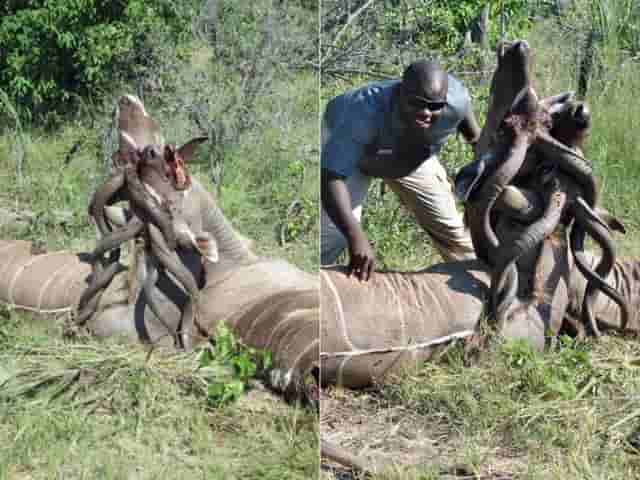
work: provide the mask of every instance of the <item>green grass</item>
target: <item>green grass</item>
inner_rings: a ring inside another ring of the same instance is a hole
[[[640,130],[640,111],[637,100],[640,90],[640,63],[631,61],[620,51],[604,44],[598,55],[604,63],[600,72],[595,73],[586,100],[592,112],[593,125],[591,134],[585,144],[585,155],[593,164],[599,181],[602,205],[624,222],[628,232],[624,237],[616,234],[619,254],[638,256],[640,251],[634,239],[640,231],[640,197],[637,193],[637,181],[640,177],[640,142],[637,135]],[[363,224],[371,242],[374,246],[379,266],[387,269],[416,270],[442,260],[430,245],[429,238],[420,228],[392,192],[380,195],[380,179],[372,182],[367,201],[364,206]],[[581,54],[579,39],[587,27],[583,25],[573,30],[574,37],[567,36],[566,30],[562,31],[552,19],[535,25],[526,39],[533,49],[533,84],[539,94],[544,96],[577,89],[577,60]],[[452,179],[460,167],[472,160],[471,150],[461,139],[450,138],[440,156],[441,161]],[[372,79],[355,78],[350,81],[328,81],[321,91],[321,109],[334,96],[346,90],[364,85]],[[483,125],[489,86],[472,80],[464,81],[472,96],[475,115]]]
[[[105,479],[139,478],[302,479],[313,478],[318,469],[317,444],[317,415],[308,409],[287,405],[278,398],[256,388],[234,405],[214,409],[207,407],[206,385],[199,370],[196,353],[161,356],[158,352],[151,355],[141,347],[84,339],[72,343],[61,340],[60,323],[5,312],[0,334],[0,479],[100,478]]]
[[[495,343],[477,359],[469,359],[458,345],[450,349],[439,362],[429,362],[415,372],[366,392],[353,392],[331,389],[322,414],[323,433],[356,453],[390,466],[374,478],[387,480],[477,478],[550,479],[617,479],[640,478],[640,451],[629,442],[640,429],[640,344],[637,339],[608,336],[600,340],[583,343],[569,341],[541,355],[520,342]],[[640,94],[640,64],[625,59],[622,53],[608,47],[601,54],[603,70],[596,74],[586,100],[593,114],[593,128],[583,150],[598,174],[602,204],[626,224],[627,235],[615,234],[618,255],[640,258],[640,197],[637,192],[640,179],[640,110],[637,99]],[[363,221],[381,267],[413,271],[440,261],[428,239],[391,191],[381,196],[379,182],[374,182],[369,194]],[[536,24],[527,39],[534,52],[534,87],[543,96],[578,88],[576,62],[581,50],[573,37],[561,32],[554,20]],[[469,148],[452,138],[443,153],[442,162],[450,173],[470,159]],[[486,108],[487,86],[466,82],[474,99],[475,111],[481,122]],[[322,93],[323,104],[342,90],[364,84],[366,80],[328,83]],[[585,32],[588,26],[573,23],[575,36]],[[336,478],[330,472],[324,472],[323,479]],[[451,474],[458,466],[458,476]]]
[[[147,352],[140,347],[85,338],[74,341],[64,340],[59,322],[4,312],[0,320],[0,479],[121,479],[125,478],[298,479],[316,478],[318,470],[318,414],[302,406],[291,405],[257,386],[234,404],[213,409],[196,370],[195,354],[164,358],[155,353],[147,361]],[[318,232],[317,103],[315,75],[298,72],[281,76],[275,75],[269,89],[256,99],[253,112],[254,128],[221,150],[224,173],[219,190],[211,181],[210,159],[219,144],[202,146],[190,170],[214,193],[223,211],[237,230],[254,241],[254,249],[259,255],[283,258],[308,271],[318,271]],[[110,152],[103,143],[108,137],[112,111],[119,94],[136,91],[131,88],[103,99],[91,112],[48,129],[40,125],[5,126],[0,136],[0,239],[26,239],[49,250],[87,251],[93,248],[96,234],[87,214],[88,199],[105,176]],[[205,46],[196,46],[199,61],[176,66],[178,74],[164,91],[145,97],[146,110],[159,121],[168,141],[179,145],[200,133],[187,108],[205,101],[212,120],[219,114],[217,100],[234,94],[233,74],[224,71]],[[247,112],[232,111],[223,119],[234,122]],[[21,147],[25,153],[20,172],[16,153]],[[68,163],[65,158],[77,142],[81,145]],[[228,74],[229,83],[213,81]]]
[[[640,474],[640,449],[631,440],[640,435],[640,344],[636,339],[607,337],[598,342],[578,342],[565,338],[547,352],[539,353],[522,341],[495,342],[477,357],[471,357],[460,344],[445,351],[437,362],[426,363],[419,371],[398,376],[373,390],[358,393],[335,390],[328,392],[346,423],[352,422],[352,429],[328,427],[328,432],[355,452],[366,452],[372,463],[386,468],[372,478],[383,480],[455,478],[453,472],[473,478],[556,479],[614,479],[637,478]]]
[[[226,159],[224,181],[219,199],[221,207],[243,233],[256,240],[258,253],[285,258],[309,271],[316,271],[319,260],[319,223],[318,216],[319,194],[319,176],[317,108],[317,97],[312,95],[318,80],[313,76],[301,76],[290,90],[282,84],[266,105],[257,104],[255,108],[259,111],[265,110],[262,116],[269,117],[269,111],[277,113],[279,117],[270,121],[266,119],[259,132],[252,135]]]
[[[429,364],[416,374],[404,377],[401,382],[382,387],[381,396],[391,405],[400,405],[420,416],[421,421],[432,427],[441,426],[451,438],[461,437],[465,440],[449,461],[465,463],[470,470],[478,474],[497,468],[501,460],[499,450],[509,450],[513,460],[506,471],[518,478],[636,478],[640,473],[639,451],[626,440],[640,428],[640,383],[638,375],[640,344],[635,340],[608,337],[600,342],[587,344],[566,340],[557,348],[543,354],[534,351],[524,342],[511,342],[495,345],[474,364],[465,363],[462,349],[452,349],[440,364]]]

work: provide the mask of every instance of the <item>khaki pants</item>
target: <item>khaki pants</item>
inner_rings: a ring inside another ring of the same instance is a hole
[[[434,245],[445,261],[473,259],[475,255],[469,232],[465,227],[461,213],[457,210],[452,188],[446,173],[436,155],[428,159],[408,176],[394,180],[385,180],[386,184],[398,195],[401,201],[415,216],[418,223],[430,236]],[[323,208],[321,216],[321,265],[334,264],[340,254],[347,246],[347,241],[330,219]],[[370,184],[371,178],[358,171],[345,181],[351,194],[353,213],[359,222],[361,218],[362,208]]]

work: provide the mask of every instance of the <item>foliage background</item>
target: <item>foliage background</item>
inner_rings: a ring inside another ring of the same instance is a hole
[[[488,83],[495,64],[495,45],[500,39],[525,38],[534,49],[534,84],[541,95],[547,95],[569,90],[578,91],[581,66],[586,58],[592,58],[586,99],[593,112],[595,126],[586,146],[586,153],[600,175],[604,203],[635,232],[640,223],[636,196],[630,177],[635,178],[640,149],[635,133],[639,115],[632,100],[638,89],[637,74],[640,62],[640,3],[627,0],[572,1],[512,0],[489,2],[478,0],[412,0],[376,2],[359,1],[345,2],[327,0],[322,3],[321,64],[322,68],[321,109],[334,95],[378,79],[399,77],[410,62],[425,57],[438,59],[444,67],[462,80],[472,95],[475,113],[482,126],[488,97]],[[375,249],[380,268],[416,270],[441,260],[439,255],[431,249],[428,238],[392,193],[386,193],[379,180],[372,184],[364,211],[363,223]],[[452,178],[462,165],[471,160],[471,151],[460,138],[451,138],[441,154],[441,161]],[[465,39],[484,5],[490,7],[486,49]],[[618,240],[627,254],[637,253],[632,233]],[[589,37],[594,37],[593,48],[589,48]]]
[[[253,240],[257,254],[287,259],[307,271],[318,270],[318,74],[311,66],[317,54],[317,3],[305,1],[161,0],[31,0],[2,2],[0,12],[0,238],[29,240],[48,250],[68,249],[77,252],[93,248],[96,233],[87,216],[88,198],[105,177],[116,140],[112,114],[120,94],[133,93],[142,98],[149,113],[159,121],[167,141],[181,144],[198,135],[207,134],[211,140],[200,148],[191,170],[215,195],[220,206],[237,230]],[[213,350],[213,359],[198,363],[198,356],[148,357],[142,348],[88,339],[62,340],[62,319],[41,319],[0,308],[0,479],[113,478],[307,479],[318,476],[318,423],[315,411],[282,402],[253,379],[254,369],[242,350],[233,354]],[[239,375],[228,374],[223,388],[203,375],[213,369],[240,370]],[[252,388],[231,406],[215,400],[234,397],[246,383]]]
[[[637,194],[640,114],[636,100],[640,94],[640,4],[635,0],[501,0],[490,2],[489,51],[463,41],[482,0],[322,0],[261,0],[249,3],[229,0],[115,0],[7,0],[0,7],[0,236],[32,240],[51,249],[83,250],[92,246],[94,233],[86,214],[87,197],[104,177],[114,141],[111,112],[120,93],[137,93],[176,144],[205,131],[213,140],[199,151],[195,172],[209,186],[238,230],[254,239],[260,254],[284,257],[311,272],[318,264],[318,70],[322,72],[321,104],[343,90],[373,79],[399,75],[408,61],[427,55],[437,57],[470,87],[481,122],[494,55],[491,50],[499,37],[525,37],[536,51],[536,85],[543,94],[578,88],[580,65],[593,54],[587,98],[593,110],[595,127],[585,150],[599,172],[605,205],[625,222],[629,233],[616,239],[622,254],[639,255],[640,206]],[[186,478],[308,478],[317,475],[317,415],[267,399],[256,388],[241,402],[228,408],[204,410],[205,398],[183,387],[194,372],[188,365],[164,370],[133,349],[86,340],[73,345],[60,340],[60,325],[2,310],[0,314],[0,381],[16,372],[36,372],[44,383],[17,394],[0,394],[0,478]],[[543,359],[522,345],[501,347],[472,370],[455,348],[443,365],[431,365],[395,386],[352,399],[347,391],[330,394],[339,401],[342,420],[352,405],[371,404],[366,423],[391,412],[379,435],[351,439],[351,445],[384,447],[403,417],[407,426],[433,425],[433,436],[454,453],[437,458],[465,463],[472,473],[492,475],[501,468],[525,478],[631,478],[638,473],[637,451],[624,440],[635,431],[638,410],[638,342],[613,340],[599,346],[567,344]],[[383,267],[415,270],[439,260],[427,239],[391,193],[382,195],[378,184],[373,186],[365,214],[365,225]],[[453,138],[442,157],[451,174],[470,158],[469,149]],[[386,478],[438,478],[441,474],[420,469],[390,473]],[[107,378],[91,373],[101,363],[115,374]]]
[[[450,346],[418,370],[362,393],[335,388],[327,392],[321,411],[322,436],[387,467],[376,479],[520,478],[525,479],[619,479],[639,477],[640,395],[637,373],[640,344],[636,338],[609,336],[597,342],[562,339],[545,353],[534,352],[526,343],[497,341],[475,356],[461,345]],[[469,22],[486,2],[424,0],[335,2],[324,0],[322,14],[321,58],[322,62],[321,111],[332,96],[376,79],[400,76],[407,63],[422,57],[436,57],[466,84],[472,94],[475,111],[482,125],[488,93],[488,80],[495,65],[494,45],[501,37],[526,39],[534,51],[534,86],[542,96],[580,88],[580,76],[588,64],[586,100],[593,113],[593,129],[584,151],[596,169],[605,206],[624,222],[628,234],[615,236],[618,254],[639,257],[640,207],[637,185],[640,180],[640,143],[638,139],[640,79],[639,2],[630,0],[490,2],[488,50],[464,41]],[[427,237],[391,191],[383,194],[378,180],[371,187],[363,216],[364,229],[373,243],[380,268],[415,271],[441,261]],[[440,158],[451,176],[471,158],[471,150],[459,139],[451,138]],[[341,478],[338,470],[321,474],[323,479]]]
[[[105,174],[115,142],[111,113],[120,94],[133,92],[142,98],[148,110],[161,124],[168,140],[180,144],[203,132],[211,137],[192,168],[216,192],[222,208],[240,231],[255,239],[258,253],[285,257],[311,271],[317,263],[317,75],[309,67],[317,48],[317,11],[303,6],[305,2],[254,2],[249,5],[230,1],[146,2],[136,1],[67,0],[60,2],[37,1],[8,3],[0,23],[0,49],[7,53],[0,58],[0,133],[0,161],[7,175],[5,191],[20,214],[30,219],[10,234],[44,243],[56,248],[93,237],[85,212],[88,196]]]

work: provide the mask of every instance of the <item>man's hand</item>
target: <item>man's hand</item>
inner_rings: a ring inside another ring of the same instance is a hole
[[[375,263],[375,256],[367,238],[363,235],[357,235],[349,244],[350,261],[348,267],[348,276],[354,275],[361,281],[368,281],[374,271]]]
[[[481,135],[481,130],[475,117],[473,111],[470,106],[468,111],[458,127],[458,131],[462,134],[466,142],[471,145],[475,153],[477,146],[479,140]]]
[[[343,178],[325,169],[321,169],[321,198],[322,204],[329,217],[344,236],[348,242],[350,259],[348,267],[348,275],[355,273],[356,277],[362,281],[367,281],[373,272],[375,261],[375,257],[366,235],[362,229],[352,210],[350,193]]]

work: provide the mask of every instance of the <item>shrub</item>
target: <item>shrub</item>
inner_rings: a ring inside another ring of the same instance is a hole
[[[27,2],[9,2],[3,7],[0,22],[0,51],[5,52],[0,58],[0,84],[6,85],[6,93],[18,104],[22,106],[22,113],[36,117],[50,109],[65,112],[72,107],[70,100],[77,96],[96,97],[108,89],[120,78],[131,78],[144,74],[144,69],[151,63],[161,61],[154,54],[158,43],[181,36],[192,17],[194,1],[182,2],[181,7],[168,0],[157,0],[150,2],[139,0],[31,0]]]
[[[429,51],[435,51],[444,56],[453,54],[461,45],[464,33],[467,31],[486,3],[486,0],[462,0],[455,2],[448,0],[419,0],[412,2],[405,2],[397,8],[389,8],[384,11],[384,31],[388,40],[396,41],[400,38],[404,38]],[[531,27],[531,19],[534,9],[527,0],[504,0],[500,2],[490,2],[489,41],[494,44],[501,35],[501,21],[504,17],[505,27],[515,37],[522,36]]]

